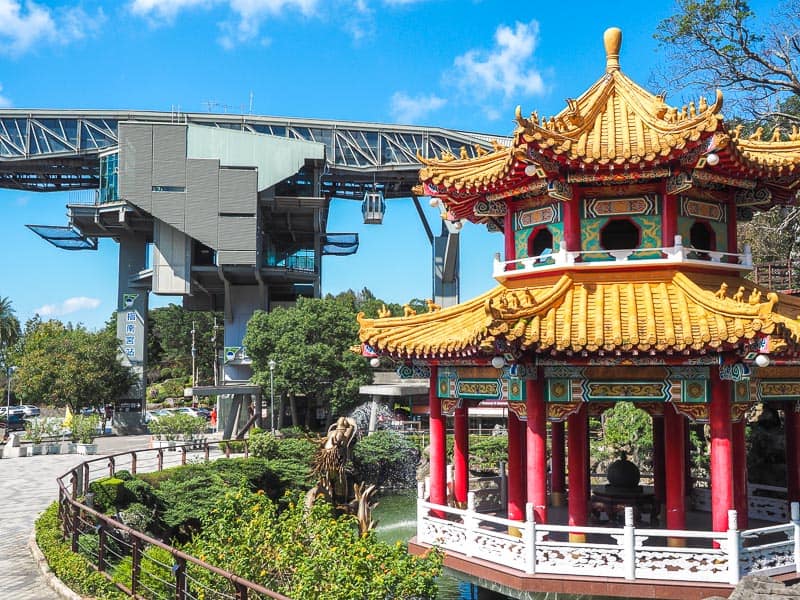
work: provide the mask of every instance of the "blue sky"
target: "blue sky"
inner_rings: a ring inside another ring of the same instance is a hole
[[[552,115],[564,108],[564,98],[577,96],[604,73],[603,31],[612,25],[623,29],[622,70],[646,87],[659,60],[653,33],[661,20],[672,14],[673,2],[632,2],[527,3],[492,0],[140,0],[65,2],[0,0],[0,106],[18,108],[120,109],[201,112],[249,112],[266,115],[432,125],[504,135],[512,133],[515,106]],[[9,296],[22,322],[36,313],[97,327],[108,318],[115,306],[117,246],[105,239],[97,252],[68,252],[52,247],[24,228],[24,224],[65,224],[66,194],[32,194],[0,189],[0,296]],[[364,226],[358,202],[333,200],[328,231],[361,233],[361,246],[356,256],[326,258],[323,265],[323,292],[367,288],[390,302],[431,296],[430,247],[410,200],[390,200],[383,226]],[[502,238],[467,224],[461,235],[461,299],[468,299],[495,285],[490,274],[493,253],[502,250]],[[667,102],[680,105],[682,98],[677,90],[668,95]],[[151,297],[151,306],[170,300]],[[430,219],[438,232],[435,211]]]

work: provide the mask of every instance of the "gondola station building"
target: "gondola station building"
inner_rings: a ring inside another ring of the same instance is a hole
[[[372,319],[359,315],[361,344],[369,353],[393,359],[409,375],[429,377],[430,477],[420,491],[415,552],[434,546],[446,551],[446,564],[478,581],[517,596],[529,590],[623,596],[689,598],[728,593],[742,576],[753,573],[790,577],[800,569],[800,411],[800,299],[764,288],[747,279],[752,263],[749,248],[737,248],[737,221],[777,205],[795,206],[800,182],[800,136],[778,130],[745,136],[722,117],[722,93],[677,108],[631,81],[620,68],[621,31],[611,28],[605,33],[606,69],[598,81],[554,117],[517,112],[513,143],[490,152],[477,148],[425,159],[418,191],[439,203],[445,219],[482,225],[503,232],[505,256],[493,258],[495,288],[470,301],[424,314]],[[625,459],[611,465],[608,485],[590,485],[589,421],[624,399],[651,415],[654,442],[652,487],[640,487],[638,469]],[[508,471],[494,503],[470,476],[467,421],[472,408],[498,400],[507,405]],[[748,484],[745,438],[746,414],[761,402],[784,416],[787,488],[764,494]],[[710,439],[709,482],[693,481],[688,475],[688,429],[704,423]],[[445,435],[449,418],[455,435],[452,463],[448,464]]]

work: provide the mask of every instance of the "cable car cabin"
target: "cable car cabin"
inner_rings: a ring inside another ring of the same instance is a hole
[[[382,192],[377,191],[369,191],[364,194],[364,199],[362,203],[362,212],[364,224],[381,224],[385,211],[385,203]]]

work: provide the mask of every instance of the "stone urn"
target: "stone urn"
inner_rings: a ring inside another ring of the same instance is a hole
[[[633,463],[628,460],[625,452],[621,452],[620,457],[609,465],[607,472],[607,477],[608,483],[605,487],[606,492],[618,494],[639,494],[643,492],[642,488],[639,484],[640,478],[640,472],[638,467]]]

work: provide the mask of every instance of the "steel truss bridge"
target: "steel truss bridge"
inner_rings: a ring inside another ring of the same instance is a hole
[[[253,132],[322,143],[326,146],[326,167],[323,176],[323,189],[329,196],[361,200],[366,190],[380,190],[386,198],[410,197],[421,165],[416,156],[431,157],[446,150],[456,155],[464,145],[473,156],[475,144],[491,149],[493,139],[508,145],[510,138],[432,127],[401,126],[386,124],[225,114],[98,110],[40,110],[0,109],[0,187],[30,191],[55,191],[97,189],[99,185],[99,156],[117,149],[118,142],[118,122],[135,121],[165,123],[186,123]]]

